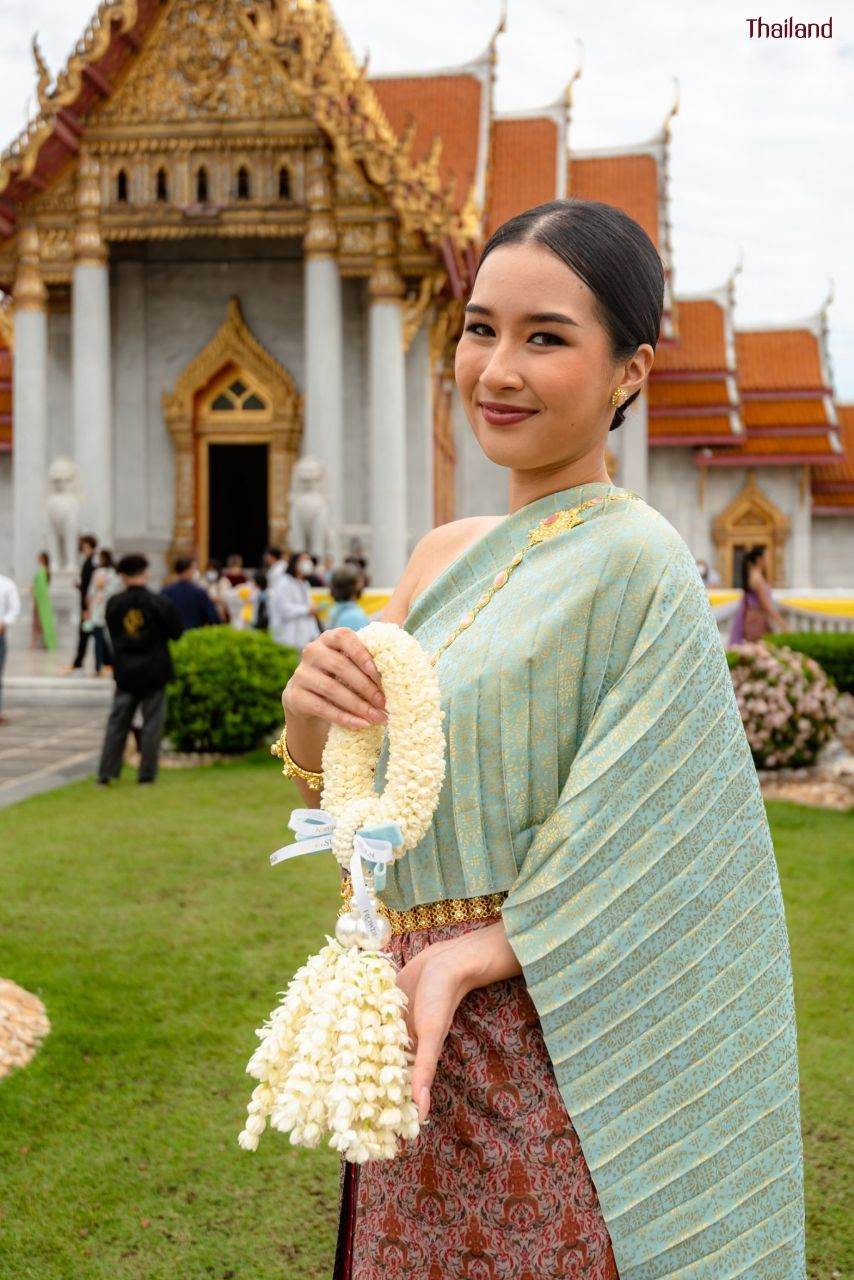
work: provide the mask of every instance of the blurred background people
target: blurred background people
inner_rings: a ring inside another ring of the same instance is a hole
[[[311,640],[321,633],[318,608],[312,600],[309,577],[314,568],[313,559],[305,552],[295,552],[289,557],[286,570],[268,590],[269,630],[276,642],[293,647],[300,651]]]
[[[774,602],[768,582],[768,570],[765,546],[753,546],[744,556],[741,564],[742,596],[733,618],[729,639],[730,646],[746,641],[753,642],[760,640],[768,631],[785,630],[786,624]]]
[[[370,620],[367,614],[358,601],[361,590],[362,579],[359,571],[354,565],[344,564],[332,571],[329,587],[333,602],[327,621],[328,628],[343,626],[357,631],[366,625]]]
[[[187,630],[209,625],[218,625],[222,619],[210,594],[198,581],[199,574],[195,559],[187,557],[178,557],[174,563],[174,580],[160,592],[175,605],[181,617],[184,629]]]
[[[258,591],[255,604],[255,614],[252,626],[256,629],[265,631],[269,629],[268,594],[269,588],[268,575],[261,570],[257,570],[254,575],[254,581]]]
[[[83,669],[85,656],[92,630],[89,624],[87,598],[91,579],[96,567],[95,553],[97,546],[97,538],[92,534],[83,534],[78,543],[78,551],[82,557],[78,579],[75,585],[80,595],[80,609],[77,650],[72,663],[64,672],[68,673]]]
[[[106,727],[97,777],[98,784],[107,785],[120,775],[126,739],[138,706],[142,711],[138,783],[152,783],[157,775],[159,752],[166,707],[166,687],[174,674],[168,641],[177,639],[183,632],[181,616],[173,602],[163,595],[149,591],[147,584],[148,560],[142,555],[133,554],[122,557],[117,567],[125,587],[107,602],[106,617],[113,653],[113,669],[116,686],[113,703]]]
[[[263,554],[262,560],[268,586],[272,586],[282,574],[287,571],[287,563],[280,548],[274,545],[267,547]]]
[[[109,598],[121,588],[121,581],[115,569],[112,553],[109,549],[102,548],[97,557],[97,566],[92,575],[87,595],[87,623],[94,638],[96,675],[109,674],[112,661],[106,624],[106,608]]]
[[[243,584],[248,580],[243,569],[243,557],[238,554],[232,554],[227,557],[224,575],[232,587],[236,587]]]
[[[31,582],[32,606],[31,631],[30,648],[52,651],[57,648],[57,642],[55,618],[49,591],[51,577],[50,572],[50,556],[45,550],[38,554],[38,566]]]
[[[0,573],[0,723],[5,723],[7,718],[2,714],[2,686],[7,647],[7,635],[8,629],[18,617],[20,612],[20,599],[16,584],[11,578]]]

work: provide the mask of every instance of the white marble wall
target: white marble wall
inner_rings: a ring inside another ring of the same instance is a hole
[[[845,588],[854,590],[854,513],[846,516],[812,516],[811,554],[812,588]]]
[[[48,319],[48,462],[61,455],[74,458],[71,365],[71,318],[69,309],[51,310]]]
[[[346,278],[342,283],[342,299],[344,339],[343,346],[344,452],[343,465],[343,522],[348,525],[363,525],[369,523],[368,505],[370,460],[367,420],[367,343],[368,307],[366,282],[359,278]],[[344,551],[347,544],[344,538]]]
[[[432,391],[429,358],[428,328],[424,323],[413,339],[406,354],[406,415],[407,553],[433,525],[433,480]]]
[[[0,572],[8,576],[13,575],[12,542],[12,453],[0,453]]]

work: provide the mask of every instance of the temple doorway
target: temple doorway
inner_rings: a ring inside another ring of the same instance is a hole
[[[301,443],[303,402],[289,373],[262,345],[247,327],[237,298],[230,299],[224,323],[179,377],[173,391],[164,396],[164,414],[175,445],[175,501],[174,534],[169,557],[195,556],[203,569],[211,558],[223,560],[230,554],[242,554],[246,567],[259,567],[264,546],[274,544],[287,548],[291,473]]]
[[[208,446],[208,559],[217,559],[224,565],[229,554],[241,554],[245,567],[258,568],[262,566],[262,554],[269,537],[268,494],[268,445],[264,443],[241,444],[229,443],[213,443]]]
[[[784,586],[784,559],[789,530],[789,520],[757,483],[754,472],[750,471],[742,489],[713,522],[712,531],[717,553],[718,570],[722,586],[741,587],[741,565],[745,554],[754,546],[763,546],[766,550],[770,586]]]

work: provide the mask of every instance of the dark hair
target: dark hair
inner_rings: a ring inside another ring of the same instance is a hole
[[[145,555],[132,553],[122,556],[116,567],[119,574],[128,577],[137,577],[146,571],[149,563]]]
[[[111,551],[107,548],[102,548],[99,554],[100,567],[114,567],[114,559]]]
[[[656,247],[641,226],[621,209],[599,201],[570,198],[553,200],[524,211],[499,226],[482,249],[477,266],[478,272],[489,253],[502,245],[534,242],[549,249],[586,283],[594,295],[598,317],[609,336],[614,362],[628,359],[644,342],[655,348],[659,337],[664,298],[664,269]],[[621,425],[628,407],[640,393],[640,388],[615,410],[610,431]]]
[[[762,556],[766,549],[764,545],[757,544],[750,548],[744,555],[741,562],[741,582],[742,588],[745,592],[749,589],[748,571]]]
[[[295,577],[295,572],[297,563],[304,555],[311,560],[314,567],[314,558],[308,551],[304,550],[294,551],[289,555],[286,570],[288,574]]]
[[[42,564],[45,569],[47,580],[49,584],[51,580],[50,561],[50,554],[44,550],[38,553],[38,561]]]
[[[355,599],[358,594],[362,575],[358,569],[349,564],[342,564],[333,571],[330,577],[329,587],[332,598],[337,602],[345,602]]]
[[[93,551],[97,547],[98,541],[95,535],[90,533],[80,535],[80,544],[88,544]]]
[[[265,590],[267,588],[268,582],[267,574],[261,570],[256,570],[253,575],[253,579],[255,583],[261,590]]]
[[[273,557],[277,561],[282,558],[282,553],[281,548],[276,545],[270,545],[265,550],[264,555],[268,555]]]
[[[194,558],[185,556],[176,558],[174,565],[174,573],[179,576],[188,570],[194,563]]]

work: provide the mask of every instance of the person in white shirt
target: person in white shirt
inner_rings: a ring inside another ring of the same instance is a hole
[[[0,723],[5,723],[7,718],[2,714],[2,682],[7,646],[7,629],[13,624],[20,614],[20,597],[16,586],[12,579],[0,573]]]
[[[290,555],[286,572],[280,574],[271,582],[268,577],[268,600],[269,632],[277,643],[294,647],[299,651],[320,633],[317,607],[313,602],[307,577],[314,569],[312,558],[305,551]]]
[[[264,552],[262,559],[268,587],[270,589],[280,577],[287,572],[287,563],[283,556],[281,549],[277,546],[269,546]]]

